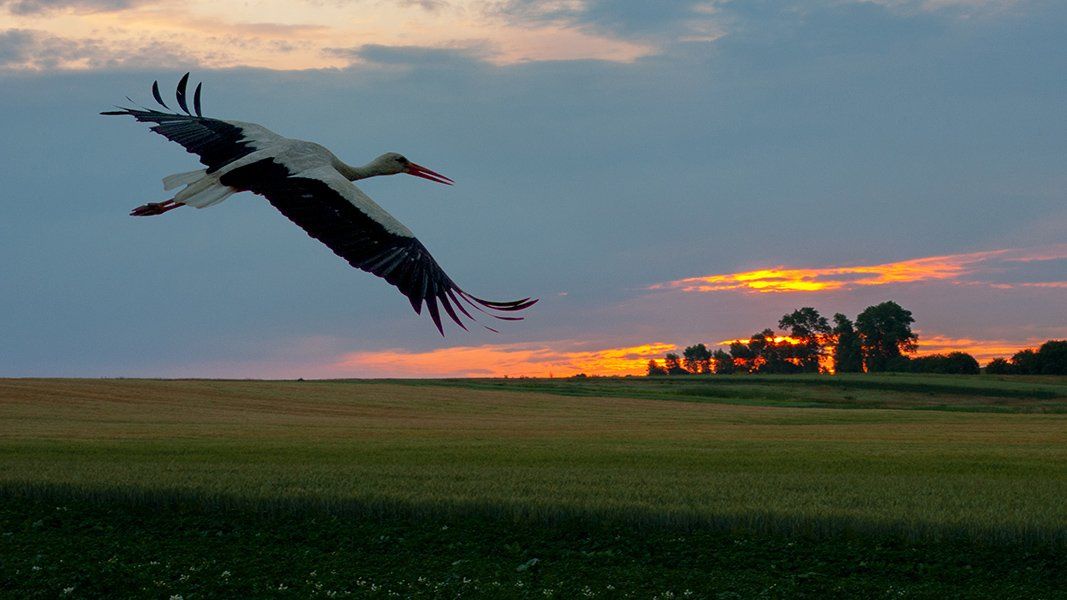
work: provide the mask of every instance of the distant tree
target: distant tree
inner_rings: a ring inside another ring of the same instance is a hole
[[[681,365],[680,357],[674,353],[667,353],[665,357],[664,367],[669,375],[676,375],[689,374]]]
[[[1050,375],[1067,375],[1067,340],[1049,340],[1040,347],[1037,353],[1039,359],[1041,374]]]
[[[709,374],[711,371],[710,363],[711,359],[711,353],[702,342],[685,348],[683,352],[683,364],[686,370],[692,373]]]
[[[794,344],[785,341],[779,342],[775,341],[776,336],[774,330],[766,329],[753,335],[747,345],[754,356],[752,371],[758,373],[775,374],[792,373],[801,372]]]
[[[736,369],[732,356],[728,353],[721,349],[717,349],[712,355],[712,364],[715,375],[716,374],[722,375],[734,373]]]
[[[667,375],[667,369],[659,364],[655,359],[651,359],[648,363],[647,368],[647,376],[663,376]]]
[[[1028,375],[1033,374],[1040,374],[1042,365],[1037,353],[1031,349],[1025,349],[1012,356],[1011,361],[1013,367],[1016,374]]]
[[[863,357],[861,341],[854,328],[852,321],[844,314],[836,313],[833,318],[835,327],[832,329],[834,369],[836,373],[863,372]]]
[[[919,357],[912,359],[908,362],[908,371],[918,373],[957,374],[970,374],[977,375],[980,371],[978,361],[969,354],[962,352],[952,352],[948,354],[936,354]]]
[[[820,315],[818,311],[811,307],[804,307],[784,316],[780,320],[778,326],[797,342],[788,349],[793,356],[794,362],[801,372],[819,372],[821,359],[825,352],[824,348],[829,340],[831,328],[826,318]]]
[[[749,344],[740,341],[736,341],[730,344],[730,349],[729,353],[733,360],[735,366],[735,370],[740,370],[744,372],[755,372],[756,367],[755,363],[757,356],[750,347]]]
[[[1011,363],[1002,358],[995,358],[988,363],[985,370],[986,374],[999,375],[1013,374],[1015,371]]]
[[[870,372],[907,369],[907,358],[903,355],[916,352],[918,336],[910,329],[915,320],[910,312],[891,300],[877,305],[868,307],[856,318],[855,328],[860,337],[865,368]]]

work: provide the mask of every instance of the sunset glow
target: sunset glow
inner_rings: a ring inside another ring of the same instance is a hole
[[[808,268],[791,268],[782,266],[743,272],[692,277],[655,285],[649,289],[676,289],[686,292],[716,292],[736,290],[766,293],[821,292],[851,289],[858,287],[934,281],[985,284],[1005,289],[1016,287],[1044,287],[1057,288],[1067,286],[1067,282],[1053,281],[1008,283],[987,281],[983,276],[1001,276],[1007,271],[1027,263],[1067,259],[1067,243],[1037,249],[1007,249],[961,254],[927,257],[873,265]]]
[[[664,343],[652,343],[633,346],[587,350],[574,348],[573,342],[563,342],[554,347],[547,344],[506,344],[450,347],[422,352],[397,349],[349,353],[329,368],[331,372],[384,377],[553,377],[564,377],[581,373],[609,376],[644,375],[649,359],[661,359],[665,353],[677,350],[676,345]]]
[[[178,5],[168,0],[147,0],[127,3],[94,2],[59,4],[25,2],[0,5],[0,27],[18,32],[30,51],[20,56],[0,57],[0,67],[28,70],[80,70],[114,66],[168,66],[176,61],[211,68],[246,66],[281,70],[335,68],[374,61],[361,55],[360,48],[371,46],[406,48],[438,48],[499,64],[544,60],[594,59],[629,62],[654,51],[648,44],[603,36],[548,20],[522,23],[507,19],[489,3],[470,0],[445,3],[413,2],[314,3],[265,0],[224,5],[198,0]]]
[[[1047,338],[1030,338],[1017,340],[995,339],[978,339],[962,337],[958,338],[942,335],[924,335],[920,333],[918,356],[934,354],[945,354],[955,351],[965,352],[975,357],[981,365],[985,365],[994,358],[1009,358],[1016,353],[1027,348],[1038,348]]]

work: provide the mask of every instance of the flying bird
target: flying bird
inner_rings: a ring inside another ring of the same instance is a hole
[[[522,320],[511,314],[531,306],[539,300],[528,298],[512,301],[490,301],[473,296],[456,285],[413,233],[351,182],[371,177],[404,173],[446,185],[455,183],[449,178],[417,164],[398,153],[387,153],[362,166],[347,165],[321,144],[283,137],[257,124],[203,117],[201,106],[202,83],[197,85],[192,96],[193,111],[189,111],[188,72],[179,81],[175,97],[182,114],[165,105],[156,81],[151,88],[154,99],[167,112],[141,107],[107,111],[100,114],[131,116],[140,122],[155,123],[150,129],[183,146],[188,152],[198,155],[205,168],[164,177],[163,181],[165,191],[185,186],[168,201],[144,204],[132,210],[131,216],[157,216],[185,205],[202,208],[216,205],[235,193],[247,191],[263,196],[285,216],[353,266],[383,278],[405,295],[418,315],[424,303],[439,332],[444,335],[440,308],[461,328],[467,329],[459,313],[471,320],[476,320],[463,304],[500,320]]]

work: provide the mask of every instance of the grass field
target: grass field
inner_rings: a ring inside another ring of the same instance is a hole
[[[372,536],[423,540],[399,559],[362,549],[363,569],[379,573],[379,591],[337,581],[319,590],[374,594],[387,588],[404,596],[500,595],[493,578],[513,596],[584,593],[578,582],[595,582],[595,594],[620,597],[627,586],[641,597],[691,590],[693,596],[825,593],[895,596],[901,590],[940,596],[954,588],[992,597],[1057,597],[1055,570],[1067,567],[1067,380],[1047,378],[868,376],[826,378],[740,376],[723,378],[284,382],[100,380],[0,380],[0,498],[6,498],[0,589],[27,591],[33,565],[24,548],[47,547],[72,560],[63,545],[82,538],[112,552],[126,581],[137,573],[118,522],[188,563],[198,555],[181,542],[191,521],[202,530],[264,531],[268,538],[215,536],[220,553],[257,546],[299,524],[303,534]],[[423,554],[428,577],[444,587],[414,588],[408,563]],[[96,567],[82,570],[76,591],[109,579]],[[925,566],[956,587],[925,587],[917,563]],[[231,592],[258,593],[277,582],[241,581]],[[834,570],[861,564],[881,565],[859,579]],[[344,574],[336,555],[325,555],[317,563]],[[144,582],[145,596],[162,593],[155,580]],[[49,578],[50,597],[69,587]],[[226,594],[225,589],[207,586],[189,593]],[[514,586],[536,575],[541,588]],[[791,578],[773,575],[778,560]],[[659,577],[674,581],[670,587],[649,584]],[[964,567],[984,563],[983,576]],[[323,550],[312,543],[305,558]]]

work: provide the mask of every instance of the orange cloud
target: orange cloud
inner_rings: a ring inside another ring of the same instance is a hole
[[[782,266],[743,272],[692,277],[655,285],[649,289],[678,289],[685,292],[714,292],[736,290],[765,293],[778,292],[819,292],[850,289],[857,287],[931,281],[946,281],[954,283],[989,283],[963,279],[983,273],[1003,272],[1023,263],[1067,259],[1067,243],[1036,249],[1007,249],[961,254],[926,257],[873,265],[808,268],[790,268]],[[999,288],[1028,287],[1067,287],[1067,281],[989,284]]]
[[[509,377],[525,376],[534,377],[568,376],[580,373],[622,376],[644,374],[649,359],[661,359],[664,354],[678,349],[674,344],[651,343],[633,346],[587,350],[573,348],[562,350],[539,344],[494,344],[478,346],[463,346],[419,352],[399,349],[354,352],[344,356],[329,369],[333,372],[355,372],[362,376],[383,377]]]

